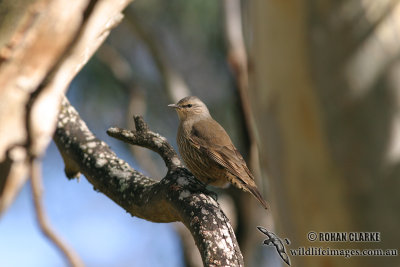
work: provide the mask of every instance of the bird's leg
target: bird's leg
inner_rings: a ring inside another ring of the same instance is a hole
[[[190,184],[190,189],[192,189],[194,191],[198,191],[210,196],[216,201],[218,200],[218,198],[217,193],[216,193],[213,191],[207,189],[207,185],[209,184],[203,182],[196,178],[193,183]]]
[[[193,189],[195,189],[195,190],[203,193],[210,196],[216,201],[218,200],[218,196],[215,192],[208,189],[207,190],[207,185],[209,184],[204,183],[201,181],[195,178],[196,184],[193,183]]]
[[[210,196],[216,201],[218,200],[218,196],[216,192],[209,190],[206,188],[207,186],[205,183],[204,186],[201,192]]]

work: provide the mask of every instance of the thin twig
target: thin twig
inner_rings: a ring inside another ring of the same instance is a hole
[[[41,166],[40,162],[32,158],[30,165],[30,169],[31,183],[35,210],[38,222],[41,230],[48,239],[56,246],[69,262],[71,266],[78,267],[84,266],[83,262],[79,257],[77,253],[62,240],[55,232],[52,228],[47,218],[43,207],[42,200],[42,187]]]

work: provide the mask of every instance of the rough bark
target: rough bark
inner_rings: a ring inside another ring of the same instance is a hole
[[[150,149],[161,155],[168,168],[168,173],[159,183],[133,169],[125,162],[117,157],[104,142],[96,138],[90,131],[72,106],[64,99],[58,121],[54,139],[63,157],[66,167],[66,174],[70,177],[76,177],[81,171],[96,190],[106,195],[132,215],[153,222],[169,222],[180,221],[189,229],[202,256],[204,266],[243,266],[243,259],[233,231],[228,220],[216,201],[212,198],[204,188],[181,163],[176,153],[165,138],[156,133],[150,131],[141,117],[135,117],[136,131],[132,131],[115,128],[108,129],[109,135],[134,145],[139,145]]]
[[[118,1],[106,0],[101,1],[89,0],[72,1],[64,0],[45,0],[29,1],[8,0],[0,2],[0,14],[7,14],[1,17],[0,58],[0,208],[0,215],[11,204],[15,196],[26,180],[30,156],[40,157],[49,143],[54,132],[60,101],[70,82],[109,34],[110,30],[122,19],[121,11],[131,0]]]

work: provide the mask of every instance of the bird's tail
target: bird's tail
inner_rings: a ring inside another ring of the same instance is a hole
[[[247,188],[250,193],[258,200],[265,209],[268,209],[269,207],[267,203],[263,198],[258,190],[255,186],[252,186],[248,185]]]

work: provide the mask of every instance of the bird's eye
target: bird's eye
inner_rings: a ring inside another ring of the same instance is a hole
[[[187,107],[190,108],[192,107],[192,104],[188,104]]]

